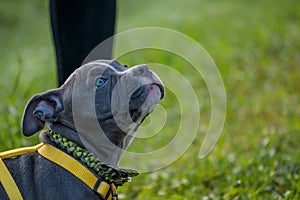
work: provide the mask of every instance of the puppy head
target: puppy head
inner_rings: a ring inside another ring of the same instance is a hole
[[[62,87],[55,90],[51,90],[45,93],[37,95],[30,100],[25,110],[23,118],[22,128],[24,135],[29,136],[43,129],[45,122],[50,129],[59,124],[80,133],[80,138],[83,139],[89,138],[90,143],[101,143],[101,141],[92,141],[99,130],[103,131],[105,135],[112,143],[120,148],[125,149],[129,144],[133,135],[144,118],[153,111],[155,106],[164,95],[164,89],[162,83],[155,73],[149,70],[146,65],[138,65],[129,69],[116,61],[99,60],[87,64],[77,69],[69,78]]]

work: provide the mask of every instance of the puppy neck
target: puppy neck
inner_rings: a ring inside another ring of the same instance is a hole
[[[56,122],[49,125],[48,124],[48,129],[52,130],[55,132],[60,134],[70,140],[83,147],[87,149],[91,152],[93,153],[104,162],[111,165],[115,167],[117,167],[118,164],[121,156],[123,154],[123,150],[119,147],[111,143],[108,138],[104,135],[98,134],[93,134],[93,133],[81,130],[79,134],[78,131],[61,124],[61,123]],[[40,135],[40,140],[45,143],[52,143],[49,139],[47,135],[47,131],[43,131]]]

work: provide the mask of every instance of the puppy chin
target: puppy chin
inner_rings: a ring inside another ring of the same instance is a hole
[[[148,93],[144,101],[140,107],[140,108],[135,110],[131,113],[131,117],[134,123],[132,123],[129,127],[126,135],[123,140],[122,149],[126,149],[128,147],[132,140],[139,126],[150,113],[153,112],[159,102],[162,98],[164,94],[162,93],[164,92],[161,86],[160,86],[156,84],[151,84],[151,85],[148,89]]]
[[[149,88],[148,93],[148,94],[144,102],[141,106],[139,110],[140,115],[138,119],[136,122],[137,124],[141,124],[148,115],[153,112],[160,100],[162,96],[161,89],[158,85],[154,84]]]

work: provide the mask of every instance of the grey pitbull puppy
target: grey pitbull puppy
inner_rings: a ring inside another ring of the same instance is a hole
[[[104,162],[116,167],[123,152],[129,145],[138,127],[149,113],[152,112],[155,106],[164,95],[164,89],[162,83],[156,74],[149,70],[146,65],[138,65],[132,68],[128,68],[116,61],[103,60],[99,60],[87,64],[77,69],[61,87],[35,96],[29,101],[23,116],[22,129],[24,136],[30,136],[46,127],[62,135],[72,141],[86,148]],[[36,152],[23,154],[14,158],[3,159],[5,163],[21,192],[24,199],[100,199],[96,194],[76,177],[69,173],[59,166],[47,160]],[[40,140],[44,143],[55,145],[49,138],[46,131],[41,131]],[[0,199],[7,199],[6,194],[0,183]]]

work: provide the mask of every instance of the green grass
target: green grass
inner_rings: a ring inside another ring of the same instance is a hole
[[[159,26],[173,29],[183,32],[199,42],[209,53],[216,63],[223,77],[227,95],[227,108],[226,121],[221,137],[213,151],[203,160],[198,159],[199,149],[203,140],[202,132],[208,125],[210,117],[210,98],[204,82],[200,79],[195,85],[201,108],[201,122],[198,135],[186,153],[170,166],[155,172],[142,174],[133,180],[133,184],[127,184],[119,189],[122,199],[300,199],[300,133],[300,94],[299,90],[300,70],[300,30],[299,26],[300,16],[300,2],[295,0],[282,1],[278,0],[247,1],[229,0],[200,1],[194,0],[187,1],[171,0],[158,1],[118,0],[117,32],[132,28],[148,26]],[[0,1],[0,67],[2,71],[0,75],[0,150],[4,150],[36,143],[39,137],[25,138],[21,135],[20,124],[23,110],[26,103],[33,94],[55,87],[57,82],[53,47],[51,41],[47,1],[35,1],[30,3],[19,0],[17,1]],[[192,73],[186,70],[187,63],[174,55],[154,50],[145,50],[131,53],[120,58],[124,62],[131,64],[139,62],[157,62],[172,66],[179,71],[186,73],[193,83]],[[168,110],[168,120],[163,130],[165,132],[156,136],[158,146],[167,143],[172,137],[179,119],[174,108],[177,104],[170,90],[162,104]],[[152,149],[153,143],[146,144],[137,140],[130,148],[134,150]]]

